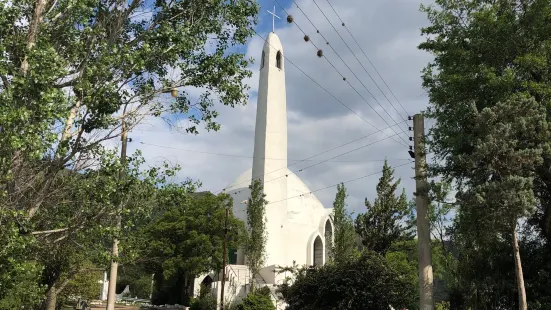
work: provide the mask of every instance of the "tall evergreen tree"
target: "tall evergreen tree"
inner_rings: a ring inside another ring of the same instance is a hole
[[[244,252],[247,259],[247,264],[251,273],[251,290],[254,291],[254,279],[258,274],[264,263],[266,258],[265,247],[267,239],[265,208],[267,202],[265,199],[265,195],[263,192],[263,186],[261,180],[257,179],[249,186],[251,193],[247,203],[247,227],[249,232]]]
[[[396,196],[395,193],[400,183],[400,179],[394,181],[393,175],[394,171],[385,160],[382,172],[383,174],[377,186],[377,197],[372,204],[365,198],[366,212],[358,215],[355,222],[355,228],[361,239],[363,245],[368,249],[384,255],[392,244],[394,242],[403,238],[407,235],[407,230],[404,226],[409,213],[409,209],[404,190],[400,196]]]
[[[346,210],[346,204],[345,200],[348,195],[345,187],[343,183],[342,183],[337,186],[337,193],[333,205],[333,223],[334,231],[333,242],[330,254],[330,260],[339,263],[345,262],[349,260],[353,257],[356,250],[356,236],[354,228],[354,223],[350,214]],[[326,244],[330,244],[331,240],[326,240]]]
[[[429,116],[437,120],[436,125],[431,131],[430,145],[441,165],[435,165],[432,170],[457,183],[459,214],[457,226],[468,239],[468,248],[486,249],[498,240],[509,240],[511,255],[510,260],[515,269],[519,308],[527,309],[527,300],[524,291],[520,256],[516,234],[517,219],[532,217],[528,223],[535,224],[547,241],[551,241],[551,151],[549,103],[551,99],[551,73],[549,66],[551,55],[551,27],[549,22],[551,3],[545,0],[523,1],[493,1],[439,0],[437,6],[425,7],[431,25],[421,30],[428,38],[418,47],[435,55],[434,61],[427,66],[423,75],[423,83],[430,97]],[[495,300],[503,300],[504,297],[486,301],[488,306],[481,305],[479,298],[467,306],[479,308],[496,308]],[[485,278],[479,282],[466,281],[474,284],[478,292],[492,282]],[[458,274],[466,276],[473,265],[466,265]],[[485,264],[500,264],[496,259]],[[503,302],[503,307],[510,306],[511,302]],[[482,251],[471,254],[481,255]]]

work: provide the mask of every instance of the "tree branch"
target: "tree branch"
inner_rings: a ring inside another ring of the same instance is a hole
[[[31,235],[52,234],[51,233],[63,232],[68,230],[68,228],[59,228],[61,229],[56,229],[41,231],[32,232]]]

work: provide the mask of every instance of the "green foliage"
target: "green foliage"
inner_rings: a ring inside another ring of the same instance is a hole
[[[365,205],[367,209],[366,213],[359,214],[355,222],[355,227],[356,231],[360,237],[363,245],[367,249],[384,255],[393,242],[412,237],[405,226],[409,213],[408,204],[406,198],[405,191],[398,197],[395,196],[395,192],[399,186],[400,180],[394,181],[393,175],[394,171],[385,160],[381,177],[377,186],[377,197],[372,205],[366,198]]]
[[[345,200],[347,196],[346,189],[342,183],[337,186],[337,193],[333,205],[333,223],[334,231],[333,242],[330,253],[330,259],[336,263],[349,260],[353,258],[357,251],[356,240],[356,234],[354,228],[354,223],[350,214],[346,210],[346,204]],[[326,244],[331,244],[331,240],[326,240]]]
[[[59,304],[67,304],[70,297],[78,297],[84,300],[97,300],[100,294],[102,285],[98,281],[103,278],[103,272],[94,268],[93,264],[85,263],[84,266],[90,268],[90,269],[80,272],[68,280],[68,284],[62,292],[57,296]]]
[[[16,221],[21,219],[21,214],[0,209],[0,242],[3,246],[0,249],[0,309],[4,310],[19,309],[32,309],[34,305],[38,304],[42,297],[45,289],[39,285],[40,274],[42,270],[41,265],[34,261],[26,261],[27,251],[32,251],[35,244],[33,239],[22,235],[16,225]]]
[[[437,303],[435,309],[438,310],[448,310],[452,309],[450,307],[450,303],[448,302],[440,302],[442,303]]]
[[[413,287],[417,287],[419,283],[418,268],[418,253],[416,240],[410,240],[406,241],[398,242],[389,249],[385,255],[384,258],[389,266],[391,268],[400,274],[403,280],[410,284]],[[418,290],[414,291],[415,298],[418,298]]]
[[[190,310],[216,310],[217,308],[217,302],[215,297],[209,294],[205,294],[198,298],[194,299],[192,299],[190,306]]]
[[[383,257],[376,253],[365,251],[359,258],[337,264],[331,264],[313,268],[303,268],[298,270],[293,284],[280,286],[279,290],[288,306],[289,310],[299,309],[304,310],[316,309],[323,310],[347,308],[345,309],[387,309],[390,304],[396,309],[404,308],[415,309],[417,301],[416,297],[417,286],[412,284],[407,276],[391,267]]]
[[[144,264],[136,264],[134,265],[124,265],[120,266],[118,272],[118,276],[117,287],[123,287],[129,286],[131,294],[131,297],[136,297],[145,299],[149,299],[151,294],[152,286],[152,273],[148,272],[150,268]]]
[[[249,187],[251,192],[247,205],[247,219],[248,237],[245,245],[244,252],[247,259],[247,264],[251,272],[251,289],[254,293],[254,277],[258,274],[264,263],[266,258],[265,247],[267,241],[266,220],[265,209],[268,202],[266,201],[261,180],[255,179]]]
[[[423,84],[429,93],[431,106],[428,115],[437,121],[431,132],[430,146],[442,164],[432,166],[433,173],[442,174],[449,179],[455,179],[460,190],[471,186],[467,184],[474,176],[476,184],[480,183],[485,174],[504,167],[497,164],[498,160],[521,158],[527,157],[529,163],[523,160],[511,165],[510,169],[525,170],[533,175],[517,175],[522,178],[533,178],[533,192],[538,201],[532,214],[532,221],[541,231],[544,237],[551,242],[551,213],[549,172],[547,168],[551,158],[551,147],[549,143],[549,101],[551,97],[551,74],[549,69],[551,38],[548,21],[551,5],[545,1],[532,1],[519,6],[512,2],[466,1],[452,1],[442,0],[437,2],[438,7],[423,7],[432,24],[421,31],[428,39],[418,47],[435,55],[435,60],[426,67],[423,74]],[[526,187],[525,180],[504,180],[503,186]],[[524,138],[529,128],[541,130],[536,132],[524,142]],[[476,151],[487,161],[481,164],[477,161],[483,158],[470,156]],[[507,153],[516,147],[523,149],[511,156]],[[540,152],[538,161],[534,161],[534,152]],[[516,115],[523,116],[523,120],[515,119]],[[510,210],[515,214],[524,210]],[[500,142],[492,146],[493,139]],[[528,103],[531,97],[536,103]],[[488,118],[490,124],[482,124]],[[493,161],[491,155],[498,155]],[[500,134],[507,135],[497,139]]]
[[[236,308],[238,310],[275,310],[275,307],[270,297],[269,287],[267,293],[264,286],[262,289],[258,289],[255,293],[251,293],[238,304]]]
[[[197,135],[199,125],[203,124],[206,130],[219,130],[213,97],[217,97],[221,103],[232,107],[246,103],[248,86],[241,82],[252,75],[247,68],[251,62],[242,54],[234,53],[236,45],[244,44],[252,34],[259,7],[255,2],[247,0],[227,1],[218,0],[178,1],[130,1],[118,6],[107,0],[1,1],[0,6],[0,131],[0,244],[9,246],[0,253],[0,302],[10,298],[10,305],[32,307],[39,293],[63,282],[62,275],[77,276],[87,260],[96,265],[104,265],[111,259],[106,247],[115,236],[120,240],[121,256],[114,258],[124,263],[136,261],[144,244],[138,233],[153,211],[156,191],[175,173],[167,166],[144,170],[142,159],[130,158],[127,165],[117,160],[118,154],[104,150],[103,143],[119,137],[123,123],[127,129],[132,129],[145,118],[162,116],[167,121],[175,114],[188,116],[190,126],[182,129]],[[181,90],[176,100],[163,93],[174,87]],[[122,216],[122,227],[117,227],[115,219]],[[26,284],[15,288],[11,280]],[[38,276],[41,281],[31,284]]]
[[[525,220],[540,232],[540,244],[551,241],[551,187],[549,168],[551,161],[550,128],[551,72],[549,68],[551,57],[551,35],[549,24],[551,5],[548,1],[531,1],[520,4],[506,1],[455,1],[441,0],[436,2],[437,6],[423,8],[432,24],[422,30],[428,39],[418,47],[435,55],[434,60],[424,69],[423,84],[429,93],[430,101],[429,117],[436,119],[436,126],[432,129],[429,144],[437,159],[431,170],[433,174],[440,174],[457,185],[457,215],[449,235],[459,258],[449,267],[453,272],[451,307],[456,308],[464,307],[485,308],[516,307],[519,300],[510,292],[517,293],[517,282],[513,260],[513,234],[517,234],[517,220]],[[531,284],[531,276],[525,273],[524,278],[527,292]],[[539,264],[520,257],[524,268],[533,264]],[[530,307],[537,301],[528,293]],[[520,255],[524,256],[522,241]]]
[[[150,261],[151,271],[157,275],[156,281],[155,303],[184,303],[187,296],[182,296],[181,291],[186,291],[194,276],[222,268],[225,212],[226,208],[230,209],[228,220],[228,247],[236,248],[243,243],[246,234],[244,224],[232,214],[232,201],[230,196],[226,194],[215,195],[207,192],[203,193],[191,194],[184,188],[176,186],[168,186],[159,192],[160,207],[167,211],[157,216],[156,220],[146,227],[143,232],[146,236],[146,252],[142,253]],[[173,301],[169,299],[179,295],[183,299]]]

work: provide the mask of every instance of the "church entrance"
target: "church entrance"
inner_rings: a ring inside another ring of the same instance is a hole
[[[319,265],[323,265],[323,243],[321,238],[319,237],[321,236],[317,236],[314,242],[314,256],[313,265],[315,266]]]
[[[200,290],[200,296],[204,296],[208,294],[211,294],[212,288],[212,284],[214,281],[210,275],[207,275],[203,280],[201,283]]]

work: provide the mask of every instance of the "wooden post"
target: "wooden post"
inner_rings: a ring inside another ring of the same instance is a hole
[[[107,303],[106,308],[108,310],[115,310],[116,293],[116,289],[118,268],[118,254],[119,256],[118,245],[119,241],[116,236],[113,241],[112,250],[112,259],[110,269],[110,273],[109,282]],[[120,161],[122,168],[119,175],[120,179],[124,176],[124,172],[126,163],[126,156],[127,150],[128,134],[125,122],[126,110],[126,104],[123,111],[122,123],[121,128],[121,139],[122,145],[121,150]],[[121,215],[117,215],[117,227],[120,228],[121,226]]]
[[[429,204],[428,193],[428,185],[426,171],[426,156],[424,130],[424,118],[422,114],[416,114],[413,118],[415,167],[416,192],[415,196],[417,215],[418,256],[419,260],[419,278],[420,300],[420,310],[434,310],[433,291],[433,278],[430,239],[430,228],[428,218],[428,208]]]
[[[225,288],[226,268],[227,244],[228,221],[229,210],[228,207],[226,207],[225,214],[224,234],[223,249],[223,266],[222,275],[221,290],[221,294],[220,309],[223,310],[224,308],[224,292]]]

